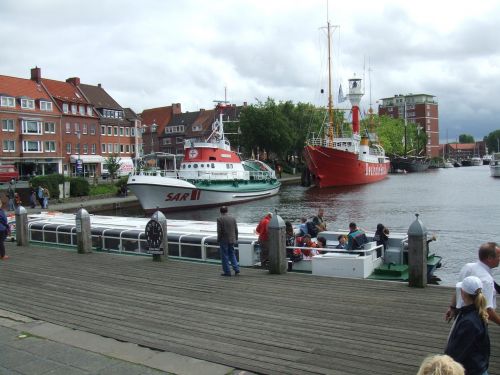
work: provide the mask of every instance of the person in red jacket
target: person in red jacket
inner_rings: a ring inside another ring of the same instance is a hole
[[[260,244],[261,250],[260,256],[261,266],[266,266],[269,259],[269,238],[268,229],[269,223],[272,217],[272,213],[269,212],[259,223],[255,230],[258,235],[258,240]]]

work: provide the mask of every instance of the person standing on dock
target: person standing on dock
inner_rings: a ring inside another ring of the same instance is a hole
[[[10,258],[5,253],[5,246],[4,242],[6,238],[10,233],[10,229],[7,218],[5,212],[2,207],[3,204],[1,198],[0,201],[0,260],[6,260]]]
[[[456,361],[462,364],[465,369],[467,375],[482,375],[486,374],[489,366],[490,350],[490,342],[487,325],[488,323],[488,313],[486,309],[486,299],[482,292],[483,285],[480,279],[475,276],[468,276],[456,285],[460,292],[463,303],[463,307],[459,309],[457,317],[450,332],[447,345],[445,350],[445,354],[449,355]]]
[[[492,274],[492,269],[498,267],[500,260],[500,247],[494,242],[489,242],[481,245],[478,252],[479,261],[474,263],[467,263],[462,269],[459,275],[459,282],[470,276],[476,276],[482,281],[482,293],[486,299],[487,305],[486,304],[489,319],[500,326],[500,317],[496,311],[496,296],[495,283]],[[463,305],[463,301],[459,289],[453,296],[449,307],[444,317],[448,321],[455,317],[458,311]]]
[[[270,211],[259,223],[255,230],[259,237],[258,238],[261,248],[260,258],[262,267],[265,267],[267,262],[269,261],[269,238],[268,229],[269,223],[273,215]]]
[[[222,206],[220,209],[221,216],[217,220],[217,239],[219,246],[221,259],[223,272],[221,276],[231,277],[230,263],[232,266],[236,276],[241,272],[235,254],[234,246],[238,239],[238,229],[236,219],[228,214],[228,210],[227,206]]]

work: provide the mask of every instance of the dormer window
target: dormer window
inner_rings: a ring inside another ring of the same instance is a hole
[[[72,114],[76,114],[77,112],[77,106],[76,104],[72,104],[71,106],[71,110]]]
[[[21,108],[26,109],[34,109],[35,106],[34,101],[33,99],[21,99]]]
[[[63,107],[62,105],[63,111],[64,113],[68,113],[69,111],[69,107],[68,103],[63,103]]]
[[[192,131],[197,132],[202,130],[202,126],[198,124],[196,124],[192,126]]]
[[[87,114],[88,116],[92,116],[93,112],[92,113],[92,108],[91,106],[87,106]]]
[[[85,106],[83,105],[79,105],[79,111],[80,115],[84,116],[85,114]]]
[[[40,110],[45,111],[52,111],[52,102],[46,101],[40,101]]]
[[[8,107],[15,107],[15,99],[16,98],[12,97],[1,96],[0,103],[1,106]]]

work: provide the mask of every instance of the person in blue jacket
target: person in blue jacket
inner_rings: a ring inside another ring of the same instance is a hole
[[[10,233],[10,230],[5,212],[2,207],[2,202],[0,199],[0,260],[6,260],[10,257],[5,254],[5,247],[4,242],[6,238]]]
[[[482,292],[482,282],[477,276],[468,276],[456,285],[460,290],[464,305],[459,310],[449,335],[445,353],[464,366],[467,375],[487,375],[490,353],[490,343],[487,325],[488,321],[488,313],[486,307],[486,299]]]

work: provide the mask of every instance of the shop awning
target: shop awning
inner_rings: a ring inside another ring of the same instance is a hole
[[[75,155],[70,155],[70,162],[74,164],[79,157],[83,162],[84,163],[100,163],[104,162],[104,158],[100,155],[79,155],[81,156]]]

